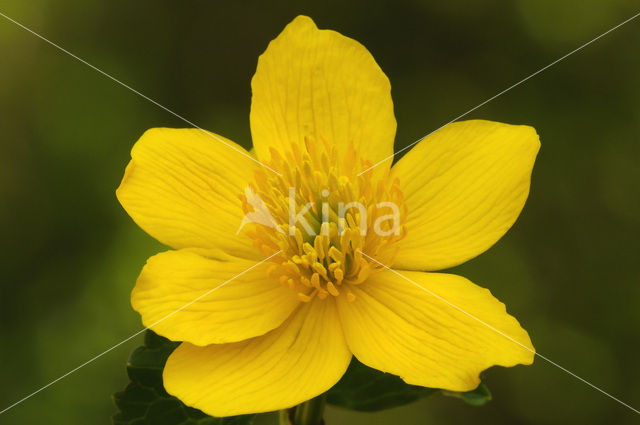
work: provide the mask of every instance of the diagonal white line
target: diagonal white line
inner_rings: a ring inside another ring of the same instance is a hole
[[[541,358],[551,364],[596,390],[638,414],[640,414],[640,411],[636,409],[593,384],[553,361],[509,336],[487,323],[473,315],[467,312],[461,308],[435,293],[425,288],[396,270],[393,269],[361,251],[358,251],[363,255],[373,261],[416,286],[426,292],[466,315],[477,321],[483,325]]]
[[[167,315],[150,325],[137,332],[111,347],[90,359],[73,369],[33,392],[9,406],[0,412],[0,415],[18,405],[73,373],[103,356],[123,344],[163,321],[186,308],[206,296],[230,282],[246,273],[280,253],[282,251],[279,251],[264,259],[212,289],[206,292],[178,309]]]
[[[216,135],[203,129],[185,118],[145,95],[100,69],[77,56],[17,21],[0,12],[0,16],[1,16],[32,34],[87,66],[136,94],[197,129],[218,141],[276,174],[281,176],[281,174],[267,165],[259,161],[250,155],[228,143]]]
[[[391,155],[374,164],[358,174],[359,176],[388,160],[394,158],[394,156],[412,147],[430,135],[444,127],[460,119],[504,94],[551,67],[561,61],[591,44],[601,38],[617,29],[640,16],[640,12],[631,17],[575,49],[528,76],[474,107],[434,130],[405,147],[396,151]]]

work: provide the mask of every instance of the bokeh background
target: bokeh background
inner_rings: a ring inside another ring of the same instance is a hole
[[[620,0],[342,1],[303,2],[157,1],[3,0],[0,10],[193,122],[249,147],[250,80],[259,54],[292,18],[300,13],[312,15],[319,27],[337,30],[366,44],[391,80],[398,124],[396,148],[406,145],[639,11],[637,2]],[[158,126],[183,127],[187,124],[0,17],[0,400],[0,410],[142,328],[139,318],[129,306],[129,293],[146,258],[163,249],[132,222],[118,204],[114,194],[128,160],[131,146],[146,128]],[[468,116],[535,126],[542,138],[542,149],[535,167],[530,198],[515,227],[491,251],[454,270],[493,290],[530,333],[538,351],[638,408],[640,404],[640,256],[640,19],[626,25]],[[329,408],[327,424],[626,424],[637,423],[638,416],[539,358],[533,366],[490,370],[486,377],[495,399],[485,407],[473,408],[455,399],[434,397],[383,413],[363,414]],[[109,396],[126,385],[125,362],[131,350],[142,342],[139,336],[1,416],[1,424],[108,424],[115,409]]]

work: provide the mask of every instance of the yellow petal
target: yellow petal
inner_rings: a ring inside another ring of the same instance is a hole
[[[376,162],[392,155],[396,127],[389,81],[367,49],[356,41],[331,30],[318,30],[313,21],[305,16],[297,16],[282,32],[259,58],[257,69],[252,81],[252,99],[250,119],[253,142],[259,158],[264,160],[269,158],[269,146],[282,152],[293,144],[304,143],[305,137],[318,141],[325,139],[343,152],[348,143],[353,142],[362,158]]]
[[[356,299],[350,302],[343,296],[338,301],[339,313],[349,348],[362,363],[382,371],[398,375],[410,384],[456,391],[473,390],[480,382],[479,373],[493,365],[509,366],[532,363],[534,355],[529,336],[520,326],[516,319],[506,313],[505,306],[484,289],[459,276],[447,274],[404,271],[398,272],[417,284],[413,284],[389,270],[372,277],[364,283],[352,289]],[[426,290],[438,295],[441,300]],[[442,298],[460,309],[453,307]]]
[[[418,144],[392,168],[392,176],[398,178],[405,197],[407,209],[406,227],[407,235],[399,244],[399,251],[394,267],[400,269],[423,270],[438,270],[460,264],[482,253],[494,244],[514,223],[523,207],[529,192],[531,173],[540,144],[538,136],[532,127],[511,125],[481,120],[473,120],[450,124],[427,137]]]
[[[249,155],[242,147],[220,136],[214,136],[198,129],[178,129],[157,128],[146,131],[131,151],[132,160],[127,167],[121,184],[116,193],[119,201],[127,212],[142,229],[161,242],[176,249],[192,247],[218,249],[242,258],[261,259],[246,236],[235,234],[242,221],[243,213],[238,195],[242,193],[252,177],[252,171],[256,166],[255,162],[243,154]],[[223,139],[226,145],[215,138]]]
[[[131,297],[133,308],[141,314],[143,324],[161,335],[173,340],[190,342],[197,345],[204,345],[239,341],[261,335],[279,326],[295,309],[299,302],[294,292],[277,281],[266,277],[268,265],[245,260],[222,261],[205,258],[187,250],[165,252],[150,258],[140,274]]]
[[[256,413],[288,408],[321,394],[334,385],[344,373],[351,359],[351,354],[347,349],[334,300],[316,301],[303,305],[279,328],[259,337],[237,343],[199,347],[186,343],[181,344],[168,359],[163,375],[165,389],[188,405],[199,409],[212,416],[227,416],[250,413]]]

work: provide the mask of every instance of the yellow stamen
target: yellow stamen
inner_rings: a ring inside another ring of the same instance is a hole
[[[296,292],[300,301],[309,302],[316,297],[321,300],[344,293],[348,301],[356,300],[349,286],[363,283],[371,274],[381,270],[381,266],[363,255],[361,251],[385,264],[391,265],[397,250],[394,245],[405,235],[404,227],[389,236],[376,234],[374,227],[377,218],[389,212],[376,210],[379,202],[392,202],[400,208],[400,224],[406,215],[403,197],[397,179],[391,181],[388,171],[358,175],[358,171],[373,163],[362,159],[351,144],[339,155],[336,147],[321,138],[319,142],[305,137],[304,143],[293,145],[290,151],[282,153],[272,148],[269,167],[280,172],[282,176],[274,176],[261,168],[256,168],[254,181],[248,194],[258,196],[277,224],[273,227],[250,222],[243,231],[254,241],[254,245],[266,256],[282,251],[273,258],[267,274]],[[293,216],[304,210],[302,216],[308,224],[307,228],[297,221],[291,228],[289,213]],[[252,205],[244,194],[240,194],[245,213],[253,212]],[[391,223],[382,223],[381,230],[391,230]],[[357,203],[363,207],[343,209],[348,204]],[[296,207],[295,212],[289,212],[290,202]],[[308,232],[309,226],[314,232]]]

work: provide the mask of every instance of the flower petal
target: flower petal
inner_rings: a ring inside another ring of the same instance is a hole
[[[143,324],[161,335],[173,340],[190,342],[197,345],[233,342],[261,335],[279,326],[295,309],[300,302],[294,292],[277,281],[266,277],[267,264],[259,264],[246,260],[235,259],[228,261],[208,259],[188,250],[162,252],[150,258],[140,274],[131,297],[133,308],[141,314]]]
[[[292,144],[303,144],[305,137],[318,142],[323,139],[338,146],[339,152],[344,152],[348,143],[352,141],[362,158],[376,162],[392,155],[396,127],[389,81],[367,49],[359,43],[334,31],[318,29],[309,17],[298,15],[268,47],[259,59],[257,69],[252,81],[252,99],[250,119],[253,142],[259,158],[266,159],[270,157],[269,148],[273,147],[279,151],[288,150]]]
[[[199,409],[212,416],[225,416],[272,411],[291,407],[325,392],[337,382],[346,370],[352,356],[347,347],[333,300],[316,301],[303,305],[279,328],[263,336],[237,343],[199,347],[186,343],[181,344],[168,359],[163,375],[165,389],[188,405]]]
[[[458,265],[482,253],[498,241],[514,223],[523,207],[529,192],[531,173],[540,144],[538,136],[532,127],[511,125],[481,120],[454,122],[435,132],[420,142],[392,168],[392,176],[398,178],[403,191],[408,212],[405,224],[408,233],[400,243],[395,268],[418,270],[437,270]]]
[[[402,271],[398,271],[413,283],[391,271],[385,271],[372,277],[352,290],[356,298],[351,303],[343,296],[338,301],[339,312],[349,347],[358,360],[371,367],[398,375],[409,384],[458,391],[472,390],[480,383],[479,373],[494,365],[509,366],[532,363],[534,355],[529,336],[520,326],[516,319],[506,313],[505,306],[484,289],[459,276],[448,274]]]
[[[119,201],[127,212],[140,227],[159,241],[176,249],[193,247],[219,249],[236,256],[259,260],[259,254],[245,235],[234,235],[242,221],[243,213],[239,196],[252,178],[252,171],[256,165],[252,160],[243,154],[250,155],[240,146],[219,136],[196,129],[179,129],[155,128],[146,131],[133,148],[131,153],[132,159],[127,168],[121,184],[116,193]],[[215,139],[222,139],[227,145]]]

